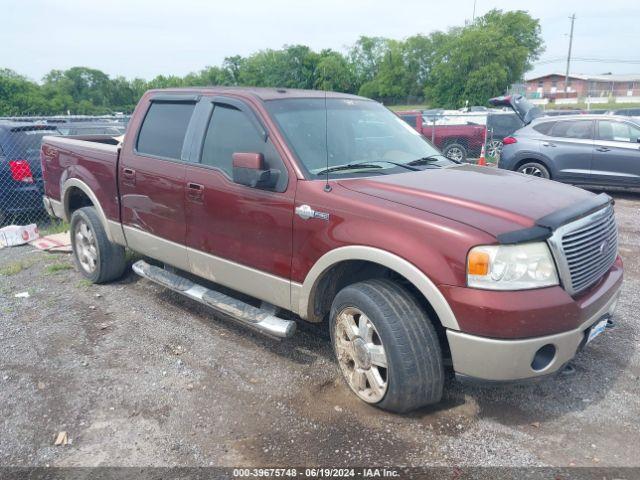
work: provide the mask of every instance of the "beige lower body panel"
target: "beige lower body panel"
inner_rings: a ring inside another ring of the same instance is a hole
[[[577,350],[584,338],[585,330],[605,315],[612,314],[617,302],[619,291],[600,310],[578,328],[570,331],[547,336],[517,340],[502,340],[470,335],[459,331],[447,330],[447,337],[452,355],[453,367],[456,373],[482,380],[495,381],[508,381],[526,379],[550,374],[555,372],[576,355]],[[550,343],[555,346],[556,352],[552,361],[544,368],[540,370],[535,370],[530,366],[538,349]]]
[[[291,310],[291,282],[286,279],[197,250],[161,238],[138,229],[127,226],[123,226],[127,246],[135,251],[179,269],[185,271],[245,294],[288,310]]]
[[[126,243],[129,248],[137,252],[182,270],[189,271],[190,267],[187,254],[187,250],[185,246],[156,236],[138,229],[123,225],[122,229],[126,238]]]
[[[190,272],[206,279],[288,310],[291,308],[291,282],[286,279],[212,255],[187,247],[187,254],[190,266]]]
[[[64,206],[62,202],[49,198],[51,197],[43,196],[43,202],[46,212],[51,216],[61,219],[65,220],[65,215]]]

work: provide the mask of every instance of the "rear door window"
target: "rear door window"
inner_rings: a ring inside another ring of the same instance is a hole
[[[551,122],[546,122],[537,124],[532,127],[534,130],[544,135],[549,135],[551,130],[556,123],[555,121]]]
[[[139,132],[137,143],[137,153],[175,160],[180,160],[184,141],[188,126],[195,107],[195,102],[166,102],[153,102],[148,110]]]
[[[551,130],[550,135],[555,137],[581,139],[592,139],[593,122],[589,120],[577,120],[573,121],[568,120],[564,121],[557,121]]]
[[[628,123],[602,120],[603,121],[598,121],[598,133],[597,138],[600,140],[616,141],[637,143],[640,136],[640,128],[634,126]]]

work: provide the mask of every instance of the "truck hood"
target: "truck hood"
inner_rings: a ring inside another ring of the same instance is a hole
[[[440,169],[428,169],[424,171],[384,176],[340,180],[338,184],[350,190],[448,218],[474,227],[494,236],[534,226],[536,220],[557,211],[593,198],[594,194],[578,188],[548,180],[489,167],[480,167],[472,165],[459,165]]]

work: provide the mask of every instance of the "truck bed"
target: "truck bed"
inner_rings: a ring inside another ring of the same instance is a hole
[[[103,207],[106,219],[119,221],[119,205],[117,191],[117,167],[119,151],[119,141],[112,136],[108,135],[86,135],[84,136],[47,136],[43,138],[41,159],[42,163],[45,188],[45,195],[52,200],[60,202],[64,205],[65,199],[61,198],[61,187],[65,184],[77,182],[82,182],[89,186]]]

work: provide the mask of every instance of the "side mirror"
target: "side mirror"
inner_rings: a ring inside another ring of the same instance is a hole
[[[278,170],[270,169],[264,169],[264,156],[260,153],[245,153],[237,152],[232,154],[233,180],[236,183],[254,188],[270,189],[275,187],[280,173]]]

